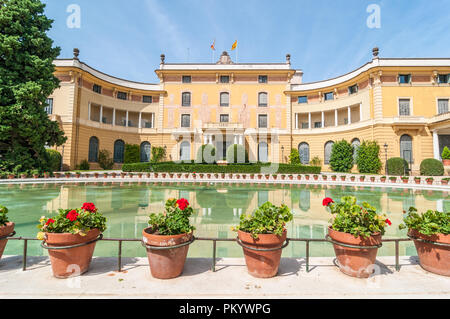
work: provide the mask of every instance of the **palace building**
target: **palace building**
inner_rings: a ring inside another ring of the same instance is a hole
[[[73,59],[55,59],[55,74],[61,81],[60,87],[49,97],[47,111],[52,119],[59,122],[68,139],[64,146],[56,149],[63,154],[63,162],[66,169],[74,169],[82,160],[89,160],[91,168],[98,168],[98,151],[104,149],[111,151],[118,169],[124,161],[124,144],[139,144],[141,151],[141,162],[149,161],[152,146],[166,147],[168,161],[196,159],[197,150],[204,144],[214,144],[219,154],[225,155],[227,147],[234,144],[244,145],[251,161],[288,163],[291,149],[298,149],[302,163],[308,164],[313,157],[321,158],[324,171],[328,170],[331,148],[335,141],[345,139],[356,147],[364,140],[376,140],[381,147],[380,156],[384,164],[385,158],[402,157],[410,163],[413,171],[418,172],[422,159],[439,158],[444,146],[450,146],[450,58],[437,59],[427,58],[403,59],[381,58],[375,47],[372,61],[349,73],[335,78],[313,83],[302,83],[303,72],[292,68],[289,54],[284,63],[234,63],[225,51],[217,63],[193,64],[180,64],[166,63],[164,54],[156,73],[160,82],[156,84],[141,83],[120,79],[97,71],[78,59],[79,51],[75,48]]]

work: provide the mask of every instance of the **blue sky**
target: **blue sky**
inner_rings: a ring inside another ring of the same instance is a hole
[[[47,4],[46,15],[54,20],[53,29],[48,33],[61,49],[61,58],[71,58],[74,46],[81,50],[80,59],[100,71],[129,80],[152,83],[158,82],[154,70],[159,67],[160,54],[165,53],[167,63],[202,62],[210,63],[212,59],[210,44],[216,39],[216,59],[224,49],[229,52],[234,41],[238,41],[238,62],[284,62],[286,53],[291,53],[292,68],[304,70],[304,82],[318,81],[338,76],[353,70],[371,60],[371,49],[375,46],[380,47],[380,57],[450,57],[450,0],[384,0],[380,1],[354,0],[333,1],[329,0],[298,0],[294,1],[280,0],[125,0],[42,0]],[[81,7],[81,28],[68,28],[66,21],[69,15],[66,10],[71,3]],[[371,14],[365,10],[371,3],[380,6],[381,28],[369,28],[366,21]]]

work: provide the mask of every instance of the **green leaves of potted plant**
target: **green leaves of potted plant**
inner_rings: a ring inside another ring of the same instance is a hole
[[[323,199],[323,206],[329,208],[333,218],[330,225],[327,238],[331,238],[334,248],[340,270],[347,275],[360,278],[368,278],[374,270],[373,266],[375,262],[378,248],[381,247],[381,238],[385,231],[386,224],[391,225],[390,220],[384,215],[378,215],[375,208],[364,201],[360,206],[357,202],[356,197],[348,196],[342,198],[340,203],[336,203],[330,198]]]
[[[408,214],[404,218],[404,224],[399,225],[400,229],[408,228],[408,236],[414,240],[421,267],[426,270],[433,273],[446,276],[450,276],[450,212],[442,212],[430,210],[424,213],[418,214],[416,207],[410,207]]]
[[[419,177],[414,177],[414,180],[416,184],[420,184],[421,182],[421,178]]]
[[[143,244],[146,248],[152,276],[161,279],[168,279],[177,277],[182,273],[189,247],[189,244],[193,242],[193,232],[196,228],[190,224],[189,217],[193,214],[193,209],[189,204],[188,200],[182,198],[178,200],[174,199],[167,199],[164,213],[155,214],[151,214],[148,221],[149,227],[143,230]]]
[[[279,265],[281,258],[282,250],[287,244],[283,245],[287,237],[287,232],[285,225],[293,219],[293,216],[286,204],[278,207],[267,201],[252,214],[243,214],[240,218],[240,225],[233,228],[233,230],[238,232],[238,243],[242,246],[248,270],[252,276],[262,278],[270,278],[277,274]]]
[[[405,182],[405,184],[409,182],[409,177],[405,176],[401,177],[401,178],[403,182],[404,184]]]
[[[426,177],[426,181],[428,185],[432,185],[434,180],[432,177],[428,177],[427,179]]]
[[[380,176],[380,181],[384,183],[386,180],[386,176],[382,176],[381,178]]]
[[[96,242],[102,238],[102,233],[106,228],[106,218],[100,213],[93,203],[84,203],[82,208],[74,209],[60,209],[58,216],[51,218],[41,217],[38,227],[40,231],[37,236],[38,239],[43,240],[42,247],[48,249],[54,277],[58,278],[66,278],[83,274],[88,270],[93,254],[95,248]]]
[[[441,179],[441,184],[444,185],[448,185],[449,178],[445,178]]]
[[[336,175],[332,175],[331,177],[332,181],[336,181],[337,176]]]
[[[7,216],[8,210],[5,206],[0,206],[0,258],[1,258],[5,248],[8,241],[7,237],[11,237],[14,233],[14,228],[15,224],[14,223],[9,221]]]
[[[395,183],[397,179],[397,177],[396,176],[393,176],[389,177],[389,178],[391,182],[391,183]]]

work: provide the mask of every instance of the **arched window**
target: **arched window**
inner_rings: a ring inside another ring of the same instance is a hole
[[[258,161],[263,163],[267,163],[268,161],[268,144],[265,142],[260,142],[258,146]]]
[[[261,107],[267,107],[268,105],[268,96],[266,92],[262,92],[258,94],[258,106]]]
[[[116,140],[114,144],[114,162],[117,163],[123,163],[124,161],[124,151],[125,145],[124,141],[120,140]]]
[[[299,143],[298,150],[301,164],[309,164],[310,159],[309,144],[305,142],[304,142],[300,144]]]
[[[190,159],[190,143],[186,141],[185,141],[180,144],[180,160],[183,161],[189,161]]]
[[[334,143],[333,141],[330,141],[326,143],[324,149],[324,164],[327,165],[329,164],[332,150],[332,145],[333,147]]]
[[[361,144],[359,139],[358,138],[354,138],[356,139],[353,139],[351,144],[353,148],[353,155],[354,163],[356,163],[357,156],[357,152]]]
[[[225,92],[221,92],[223,93],[220,93],[220,106],[223,107],[228,107],[229,105],[229,93]]]
[[[189,92],[183,92],[182,95],[182,106],[191,106],[191,93]]]
[[[412,142],[412,137],[409,135],[405,135],[402,135],[400,139],[400,156],[404,159],[409,163],[412,163],[413,161]]]
[[[91,162],[98,162],[99,143],[99,141],[97,137],[94,136],[90,138],[89,143],[89,150],[88,161]]]
[[[140,161],[143,162],[149,162],[151,157],[151,144],[148,142],[143,142],[140,147]]]

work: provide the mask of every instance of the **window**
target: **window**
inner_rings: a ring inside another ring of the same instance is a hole
[[[307,96],[299,96],[298,99],[298,104],[307,103],[308,103],[308,101]]]
[[[151,96],[143,96],[143,103],[153,103],[153,97]]]
[[[118,91],[117,94],[117,99],[126,100],[127,100],[127,93],[125,92]]]
[[[409,84],[411,81],[411,75],[409,74],[404,75],[406,74],[400,74],[398,78],[399,83],[402,84]]]
[[[114,162],[117,163],[123,163],[124,161],[124,149],[125,145],[124,141],[120,140],[116,140],[114,144]]]
[[[258,82],[261,83],[267,83],[268,81],[268,76],[266,75],[259,75],[258,78]]]
[[[450,83],[450,74],[439,74],[438,77],[438,83],[443,84]]]
[[[309,127],[309,123],[307,122],[303,122],[301,126],[302,129],[308,129]]]
[[[143,142],[140,146],[140,161],[143,162],[148,162],[150,161],[151,153],[151,144],[148,142]]]
[[[334,98],[334,94],[333,92],[329,92],[324,94],[324,100],[326,101],[335,99]]]
[[[449,99],[438,99],[438,114],[442,114],[450,112],[449,111],[449,107],[448,109],[449,103]]]
[[[258,127],[261,128],[267,128],[267,115],[259,115],[258,118]]]
[[[326,143],[324,149],[324,164],[327,165],[329,164],[332,150],[332,148],[334,144],[334,142],[330,141]]]
[[[228,107],[229,105],[229,93],[225,92],[221,92],[223,93],[220,93],[220,106],[223,107]]]
[[[180,144],[180,160],[183,161],[190,161],[190,143],[186,141],[185,141]]]
[[[314,128],[321,128],[322,126],[322,122],[314,122]]]
[[[220,117],[220,122],[223,123],[228,123],[229,121],[229,115],[227,114],[221,114]]]
[[[267,163],[268,161],[268,144],[265,142],[260,142],[258,145],[258,161],[263,163]]]
[[[182,93],[182,106],[191,106],[191,93],[189,92],[186,92]]]
[[[408,164],[413,162],[412,145],[412,137],[408,135],[404,134],[406,135],[401,136],[400,141],[400,156],[407,161]]]
[[[402,116],[410,116],[410,99],[399,99],[399,115]]]
[[[353,140],[351,144],[353,148],[353,154],[354,164],[356,164],[357,154],[359,148],[361,144],[359,139],[357,138],[353,139]]]
[[[182,83],[191,83],[192,81],[191,76],[182,76]]]
[[[190,115],[188,114],[182,114],[181,117],[181,127],[188,128],[190,127]]]
[[[101,94],[102,90],[102,87],[100,85],[94,84],[93,87],[93,91],[99,94]]]
[[[97,162],[98,160],[99,141],[98,138],[93,136],[93,137],[90,138],[89,143],[89,151],[88,158],[89,162]]]
[[[305,164],[305,165],[309,164],[310,157],[309,148],[309,144],[305,142],[299,144],[298,148],[300,160],[301,164]]]
[[[358,91],[358,86],[356,83],[355,85],[348,87],[348,91],[350,95],[353,94],[357,93]]]
[[[229,83],[229,76],[220,76],[220,83]]]
[[[45,110],[48,115],[49,113],[49,115],[53,113],[53,98],[50,98],[46,100],[46,102],[47,106],[43,109]]]
[[[262,92],[258,94],[258,106],[261,107],[267,107],[268,105],[268,101],[267,94],[266,92]]]

